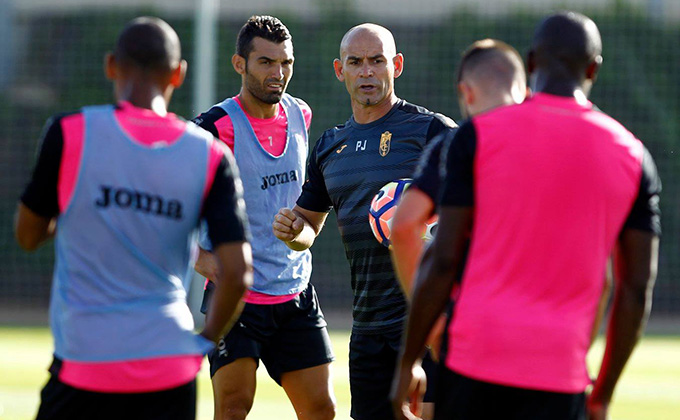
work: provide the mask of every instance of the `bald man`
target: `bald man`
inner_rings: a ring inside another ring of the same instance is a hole
[[[428,331],[447,303],[459,270],[465,264],[461,293],[448,332],[448,348],[438,386],[435,419],[605,419],[614,388],[642,330],[650,307],[658,257],[660,183],[653,160],[641,142],[616,121],[594,108],[587,97],[602,61],[600,33],[592,20],[576,12],[562,12],[543,19],[535,33],[527,64],[534,96],[523,103],[479,115],[460,127],[446,154],[446,176],[439,202],[439,230],[418,271],[394,401],[395,407],[405,398],[410,382],[410,367],[420,356]],[[605,282],[606,262],[612,250],[616,250],[616,285],[603,363],[586,408],[586,388],[591,384],[585,359]],[[465,255],[470,230],[471,248]]]
[[[352,399],[351,416],[357,420],[373,420],[392,419],[388,395],[402,332],[406,302],[391,265],[388,248],[373,237],[368,220],[370,201],[386,183],[402,178],[410,178],[424,147],[437,135],[456,126],[450,119],[399,99],[394,92],[394,80],[402,74],[404,57],[397,52],[393,36],[386,28],[373,24],[363,24],[352,28],[343,37],[340,48],[340,57],[334,61],[335,74],[339,81],[344,82],[350,97],[352,116],[346,123],[327,130],[315,145],[308,163],[308,179],[294,209],[281,209],[273,225],[275,235],[293,249],[300,250],[309,248],[321,230],[330,210],[335,209],[351,272],[351,284],[354,292],[353,325],[350,346],[350,383]]]
[[[25,250],[33,250],[55,235],[56,260],[50,306],[50,320],[54,338],[54,360],[50,369],[51,377],[43,390],[37,419],[194,419],[196,403],[196,376],[204,356],[225,333],[241,311],[241,298],[251,281],[252,267],[241,184],[231,152],[220,146],[210,134],[166,111],[174,89],[182,84],[186,69],[176,32],[166,23],[158,18],[144,17],[131,21],[120,34],[114,52],[106,56],[105,74],[113,83],[117,105],[83,107],[79,112],[56,116],[48,121],[35,170],[18,206],[15,230],[18,242]],[[193,330],[193,319],[186,302],[195,247],[196,227],[204,219],[220,265],[217,286],[203,331],[196,335]]]

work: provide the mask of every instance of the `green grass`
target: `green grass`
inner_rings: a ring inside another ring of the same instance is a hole
[[[613,420],[668,420],[677,418],[680,408],[680,337],[664,336],[645,337],[633,356],[618,387],[611,413]],[[14,328],[0,327],[0,420],[22,420],[34,418],[39,401],[39,392],[48,377],[46,369],[51,361],[52,342],[48,330],[41,328]],[[295,420],[294,412],[283,391],[268,377],[265,368],[258,369],[258,387],[253,409],[249,418],[253,420],[275,419],[282,420]],[[332,331],[331,335],[337,360],[332,366],[332,372],[338,408],[337,420],[349,419],[349,394],[347,358],[349,332],[345,331]],[[212,419],[212,396],[206,363],[199,377],[198,386],[198,420]],[[591,365],[596,365],[601,355],[603,343],[598,341],[591,352],[589,359]]]

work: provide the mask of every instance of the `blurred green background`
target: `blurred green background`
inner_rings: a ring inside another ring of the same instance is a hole
[[[574,4],[598,23],[604,43],[604,64],[591,98],[602,110],[622,122],[644,142],[656,159],[665,188],[662,199],[664,233],[653,315],[666,318],[680,315],[680,212],[676,211],[680,202],[680,164],[676,152],[680,136],[680,9],[675,19],[665,17],[664,10],[651,6],[680,3],[660,0],[638,1],[538,1],[542,8],[521,0],[489,1],[485,7],[461,0],[451,2],[462,4],[449,7],[446,1],[424,1],[421,8],[442,9],[442,13],[418,16],[412,11],[397,12],[408,1],[381,2],[393,12],[383,18],[360,7],[369,2],[351,1],[293,1],[288,6],[254,0],[252,10],[232,12],[230,2],[220,2],[215,43],[217,81],[213,97],[216,102],[237,93],[241,82],[229,63],[238,29],[252,12],[278,15],[291,31],[295,49],[295,72],[287,91],[308,101],[314,113],[310,137],[314,142],[326,128],[346,121],[351,112],[344,84],[337,81],[331,68],[342,36],[349,27],[367,20],[383,24],[394,32],[398,49],[405,55],[405,72],[395,85],[398,96],[459,120],[453,80],[462,49],[479,38],[492,37],[507,41],[525,55],[535,26],[545,12]],[[196,42],[198,23],[193,8],[177,10],[153,1],[138,1],[136,8],[121,0],[121,5],[71,8],[38,0],[23,2],[0,0],[0,35],[5,35],[0,46],[0,307],[4,317],[24,319],[33,308],[42,320],[48,297],[53,256],[49,245],[34,255],[23,254],[13,242],[11,226],[16,201],[30,174],[39,136],[46,119],[55,112],[75,110],[84,105],[111,102],[113,89],[102,73],[103,55],[112,48],[119,30],[130,18],[145,14],[158,15],[172,24],[181,37],[184,55],[189,61],[188,78],[183,88],[176,92],[171,110],[189,119],[201,112],[192,98],[197,86],[209,78],[197,72]],[[313,281],[327,310],[348,310],[351,300],[348,268],[333,216],[314,247]],[[502,11],[493,5],[504,4]],[[296,6],[312,8],[314,12]]]
[[[174,96],[171,111],[190,119],[208,107],[195,99],[197,87],[210,82],[209,74],[198,71],[201,46],[196,42],[203,24],[197,13],[200,2],[218,4],[214,42],[216,81],[212,95],[213,103],[237,94],[241,82],[229,63],[238,29],[251,14],[276,14],[291,29],[295,50],[295,71],[288,92],[309,102],[314,114],[310,136],[313,143],[327,127],[346,121],[351,112],[345,87],[333,75],[332,60],[337,56],[340,39],[351,26],[368,21],[386,25],[394,33],[398,48],[405,56],[405,72],[396,82],[397,96],[460,120],[454,82],[457,63],[464,48],[475,40],[492,36],[510,43],[525,56],[536,24],[548,11],[574,9],[592,17],[602,32],[604,64],[590,99],[636,134],[654,154],[664,184],[661,257],[650,330],[680,335],[680,162],[677,156],[680,139],[680,6],[679,0],[420,0],[290,0],[286,2],[255,0],[244,2],[209,0],[118,0],[112,3],[95,0],[0,0],[0,324],[14,326],[45,325],[53,259],[51,245],[33,254],[23,253],[13,241],[12,220],[17,199],[30,175],[41,130],[48,116],[61,111],[73,111],[84,105],[112,102],[112,86],[103,78],[103,55],[112,48],[119,30],[129,19],[141,15],[156,15],[168,21],[178,31],[189,67],[187,82]],[[680,410],[678,339],[670,336],[645,339],[625,377],[614,412],[617,419],[669,419]],[[51,346],[46,330],[11,328],[0,331],[0,418],[31,418],[50,358]],[[351,299],[349,271],[333,214],[313,249],[313,279],[324,311],[328,314],[339,359],[334,367],[337,398],[345,416],[348,410],[346,355]],[[253,418],[289,418],[286,397],[266,378],[260,391],[272,396],[256,398],[255,411],[260,398],[274,404]],[[205,373],[201,378],[202,418],[207,418],[212,399]],[[25,404],[19,414],[7,415],[18,404]]]

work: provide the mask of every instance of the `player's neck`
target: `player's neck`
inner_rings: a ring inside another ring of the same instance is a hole
[[[510,93],[508,92],[497,96],[495,95],[488,97],[481,95],[476,103],[469,105],[468,110],[468,115],[471,117],[483,113],[501,106],[510,105],[515,103]]]
[[[167,116],[167,103],[163,92],[157,87],[141,81],[135,81],[133,80],[127,83],[119,85],[116,90],[116,100],[128,102],[135,107],[150,110],[161,116]]]
[[[539,93],[543,93],[553,95],[573,98],[580,102],[587,101],[587,93],[585,90],[583,85],[577,80],[561,78],[550,77],[550,75],[543,73],[539,73],[532,79],[532,91]]]
[[[266,119],[273,118],[277,113],[279,104],[269,104],[261,101],[248,92],[246,89],[242,89],[238,95],[242,108],[249,116],[260,119]]]
[[[368,124],[381,118],[386,115],[399,100],[396,95],[392,94],[384,99],[382,102],[372,105],[366,105],[352,100],[352,111],[355,122],[362,124]]]

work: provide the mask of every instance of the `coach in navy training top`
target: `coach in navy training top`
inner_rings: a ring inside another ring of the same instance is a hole
[[[377,241],[369,228],[368,215],[371,201],[381,187],[396,179],[411,177],[425,144],[435,135],[450,125],[446,118],[399,99],[389,112],[381,118],[368,124],[358,124],[352,116],[346,123],[327,130],[315,145],[309,161],[307,182],[297,203],[300,207],[317,212],[328,212],[333,208],[337,214],[339,228],[351,268],[354,295],[353,316],[353,332],[365,334],[376,334],[400,331],[405,311],[405,301],[399,285],[395,278],[388,249]]]
[[[406,303],[393,269],[388,248],[374,238],[368,222],[369,206],[376,193],[386,184],[399,178],[410,178],[426,144],[440,132],[456,126],[450,119],[397,98],[393,89],[394,78],[399,76],[403,68],[403,56],[397,53],[391,33],[385,28],[371,24],[363,24],[353,28],[343,37],[340,50],[341,58],[334,61],[336,77],[345,84],[350,95],[353,114],[348,122],[326,131],[313,149],[308,166],[308,178],[294,209],[281,209],[273,225],[275,235],[290,247],[299,250],[309,248],[320,231],[331,208],[337,212],[339,227],[350,265],[354,295],[352,336],[350,342],[350,386],[352,397],[351,416],[357,420],[393,419],[388,395],[403,327]]]

